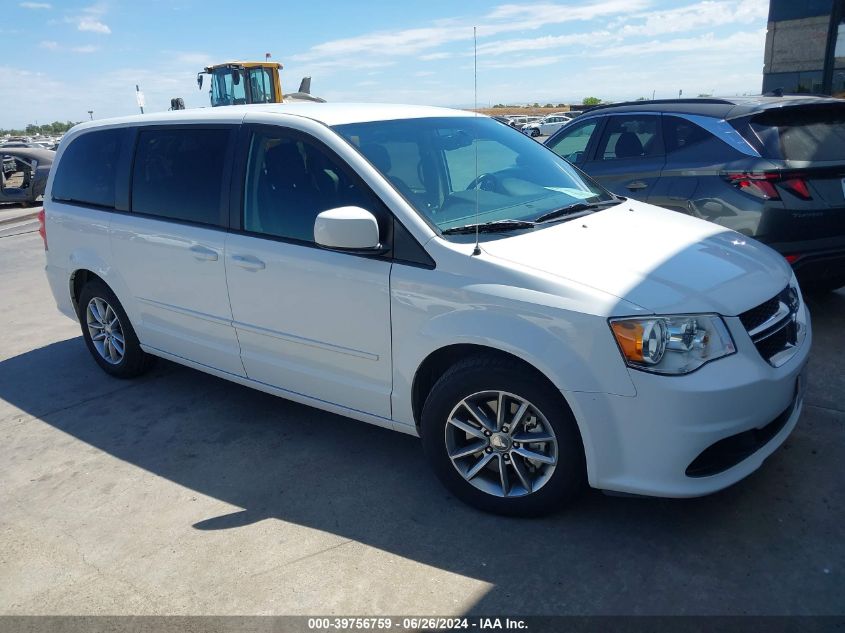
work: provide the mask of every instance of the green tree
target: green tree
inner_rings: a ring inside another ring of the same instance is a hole
[[[593,106],[598,105],[602,103],[602,99],[595,97],[585,97],[582,101],[582,105],[589,106]]]

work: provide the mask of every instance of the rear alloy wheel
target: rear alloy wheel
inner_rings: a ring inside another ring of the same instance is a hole
[[[85,284],[78,297],[79,318],[85,343],[97,364],[110,375],[120,378],[130,378],[143,374],[152,366],[155,358],[143,351],[130,321],[118,299],[107,285],[99,279],[93,279]]]
[[[121,324],[118,316],[112,307],[102,298],[93,297],[89,302],[86,308],[86,322],[93,345],[100,357],[110,364],[117,365],[122,361],[125,354],[125,340]]]
[[[497,356],[479,356],[462,361],[446,371],[431,389],[422,411],[421,428],[424,450],[439,479],[458,498],[482,510],[516,516],[531,516],[554,512],[583,487],[585,476],[583,447],[577,426],[562,396],[540,374]]]

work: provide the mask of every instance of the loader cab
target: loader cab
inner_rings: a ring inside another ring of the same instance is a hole
[[[279,103],[283,102],[279,70],[283,66],[278,63],[264,62],[260,63],[236,62],[207,67],[197,75],[197,83],[201,90],[203,86],[204,75],[210,75],[210,98],[211,106],[235,105],[259,103]]]

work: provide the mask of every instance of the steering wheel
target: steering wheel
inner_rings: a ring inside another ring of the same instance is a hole
[[[496,176],[491,173],[483,173],[472,180],[466,188],[467,191],[473,190],[477,188],[486,191],[496,192],[497,191],[501,191],[501,184]]]

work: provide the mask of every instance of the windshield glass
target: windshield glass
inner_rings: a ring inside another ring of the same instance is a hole
[[[245,83],[241,71],[227,67],[218,67],[212,71],[211,102],[212,106],[231,105],[242,104],[246,103]]]
[[[358,149],[430,223],[442,230],[476,223],[497,222],[503,220],[534,220],[547,213],[579,202],[600,202],[612,200],[613,196],[594,182],[588,180],[564,160],[524,134],[487,117],[450,117],[446,118],[423,118],[338,125],[333,128]]]

